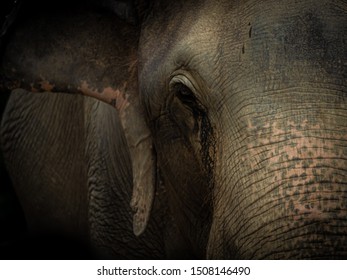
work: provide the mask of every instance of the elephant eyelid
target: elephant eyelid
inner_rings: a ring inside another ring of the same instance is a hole
[[[170,91],[174,90],[177,86],[178,85],[182,85],[186,87],[194,94],[196,94],[196,90],[189,78],[186,77],[186,75],[180,74],[179,74],[172,77],[169,83],[169,89]]]
[[[204,111],[200,101],[199,100],[197,96],[197,91],[192,82],[185,76],[187,75],[179,74],[172,77],[169,83],[169,91],[181,101],[184,105],[188,106],[194,110],[195,111]]]

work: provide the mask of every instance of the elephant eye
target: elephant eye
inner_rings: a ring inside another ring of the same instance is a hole
[[[177,97],[183,104],[188,106],[192,108],[197,105],[197,100],[194,94],[188,87],[181,83],[178,83],[173,86],[174,92]]]
[[[200,101],[197,96],[198,92],[190,81],[186,76],[182,75],[178,75],[171,79],[169,87],[172,97],[169,111],[172,119],[178,126],[185,137],[195,137],[199,138],[199,132],[201,129],[202,120],[207,116],[205,108]],[[193,142],[199,141],[190,139],[189,142]]]
[[[171,79],[169,86],[170,91],[173,95],[175,97],[181,102],[181,104],[192,111],[194,115],[201,115],[201,112],[204,111],[202,106],[199,100],[196,95],[196,90],[191,81],[186,77],[188,76],[180,74],[175,76]]]

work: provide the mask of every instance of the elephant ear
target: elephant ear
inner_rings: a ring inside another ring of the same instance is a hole
[[[78,93],[94,97],[107,103],[114,107],[118,112],[128,146],[132,162],[133,178],[133,192],[130,205],[133,211],[133,230],[135,235],[140,235],[145,229],[149,219],[155,191],[156,163],[150,131],[146,123],[139,97],[137,71],[137,54],[138,30],[133,26],[120,19],[111,13],[81,12],[56,12],[51,14],[47,11],[43,12],[38,9],[38,14],[32,14],[27,18],[18,23],[5,48],[0,71],[0,90],[23,88],[33,92],[53,92]]]

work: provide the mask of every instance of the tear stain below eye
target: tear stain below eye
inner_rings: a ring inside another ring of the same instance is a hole
[[[81,85],[77,89],[82,92],[82,94],[96,98],[105,102],[112,105],[114,107],[119,111],[124,111],[129,105],[128,97],[125,93],[126,84],[125,82],[122,88],[123,89],[115,89],[111,87],[106,87],[101,90],[103,91],[99,91],[96,89],[91,87],[86,81],[82,81]]]

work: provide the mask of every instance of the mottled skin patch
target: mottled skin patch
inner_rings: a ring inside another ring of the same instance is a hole
[[[342,255],[346,245],[346,236],[347,198],[346,179],[347,159],[346,154],[347,130],[345,126],[345,103],[335,104],[334,114],[317,109],[318,105],[302,112],[296,117],[290,116],[290,111],[285,115],[279,111],[275,114],[265,118],[263,123],[257,119],[243,118],[248,123],[245,127],[240,148],[232,156],[239,157],[241,161],[234,167],[237,172],[245,172],[240,175],[233,172],[234,181],[230,181],[229,189],[225,186],[224,198],[227,192],[245,212],[241,214],[236,206],[227,210],[224,206],[217,210],[238,218],[229,225],[239,225],[238,230],[233,237],[238,240],[236,244],[238,254],[252,258],[271,258],[286,257],[297,258],[313,256],[315,251],[313,243],[316,242],[318,256],[326,257],[336,254],[337,258]],[[306,244],[311,244],[307,250],[300,249],[296,252],[294,248],[305,248]],[[277,248],[286,248],[288,253],[282,253]],[[282,108],[287,109],[288,105],[281,104]],[[264,245],[258,247],[257,242]],[[286,242],[288,237],[292,242]],[[220,197],[221,201],[228,200]],[[253,240],[248,239],[251,235]]]
[[[83,94],[100,99],[110,104],[114,107],[119,111],[122,111],[126,109],[129,105],[124,89],[126,88],[126,82],[124,85],[122,90],[116,89],[109,87],[104,88],[101,92],[97,91],[98,90],[91,87],[90,86],[86,81],[83,81],[80,87],[78,87],[78,91],[79,89]]]
[[[346,150],[347,130],[345,126],[345,104],[336,105],[335,114],[324,113],[316,109],[303,111],[298,118],[294,118],[287,114],[284,118],[283,113],[278,113],[267,119],[265,124],[256,119],[252,120],[245,118],[246,124],[240,148],[234,152],[233,157],[239,157],[241,161],[233,168],[238,172],[244,171],[241,175],[231,172],[234,179],[229,186],[225,186],[223,197],[219,197],[222,207],[217,207],[217,211],[221,216],[223,212],[234,222],[226,223],[226,235],[229,229],[237,225],[237,229],[232,237],[236,239],[235,245],[229,243],[229,248],[235,251],[242,257],[253,258],[304,258],[315,255],[315,245],[317,252],[317,257],[342,256],[346,246],[347,188],[347,178],[346,174],[347,164]],[[226,194],[230,195],[238,205],[228,209],[221,201],[229,201]],[[280,248],[286,248],[287,253],[281,252]],[[238,207],[242,208],[245,212],[241,213]],[[336,114],[342,117],[336,119]],[[223,217],[221,223],[226,222]],[[307,247],[306,252],[302,249]]]
[[[275,122],[271,126],[265,125],[261,130],[250,126],[250,133],[255,133],[258,144],[253,143],[249,144],[247,148],[252,153],[256,153],[251,157],[254,161],[251,168],[255,169],[259,165],[267,164],[267,172],[273,172],[271,170],[279,167],[283,170],[274,177],[273,184],[282,184],[287,181],[291,183],[286,187],[282,188],[277,197],[273,197],[282,201],[286,214],[296,220],[301,219],[324,220],[329,218],[329,212],[336,211],[336,217],[346,217],[346,202],[341,194],[345,191],[343,185],[345,177],[343,173],[347,166],[346,150],[342,148],[339,144],[347,140],[347,136],[344,132],[335,134],[329,133],[329,137],[333,137],[335,140],[327,140],[322,137],[318,137],[313,134],[321,135],[323,129],[319,124],[315,125],[310,124],[308,120],[304,120],[303,122],[297,125],[292,121],[288,121],[284,124],[279,124]],[[274,150],[268,147],[272,145],[284,141],[285,144]],[[266,137],[266,133],[271,136],[271,138]],[[285,127],[285,129],[278,128]],[[262,150],[265,152],[258,152]]]
[[[12,81],[10,85],[6,85],[6,90],[11,90],[19,88],[27,89],[32,92],[56,92],[73,93],[77,93],[95,98],[103,101],[111,105],[115,108],[120,112],[126,109],[129,104],[126,93],[127,89],[127,81],[124,82],[120,89],[109,86],[104,87],[99,89],[90,85],[87,81],[84,80],[80,82],[80,85],[68,85],[63,87],[45,79],[40,80],[33,83],[29,83],[21,81]]]
[[[49,81],[45,81],[45,80],[41,82],[40,83],[40,87],[43,91],[47,91],[50,92],[54,89],[54,85],[52,83],[51,85]]]

